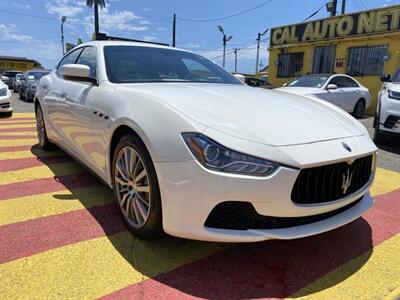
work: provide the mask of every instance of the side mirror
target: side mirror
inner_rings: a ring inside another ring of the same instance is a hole
[[[384,75],[380,77],[380,80],[383,82],[391,82],[391,75],[389,74],[385,75]]]
[[[328,90],[335,90],[339,87],[335,84],[328,84],[327,89]]]
[[[62,69],[61,74],[64,79],[74,81],[78,81],[89,82],[93,84],[97,84],[97,79],[90,77],[90,70],[89,66],[80,64],[67,64],[62,66]]]

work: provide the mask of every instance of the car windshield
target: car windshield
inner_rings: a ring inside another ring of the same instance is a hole
[[[107,74],[109,80],[114,83],[162,82],[198,82],[209,83],[242,84],[238,79],[211,61],[200,55],[183,51],[163,48],[132,46],[105,46],[104,51]]]
[[[38,80],[44,76],[50,73],[48,72],[29,72],[27,77],[29,81],[30,80]]]
[[[6,71],[5,73],[4,71],[4,76],[6,76],[10,78],[15,78],[15,76],[20,72],[10,71]]]
[[[319,88],[323,86],[328,79],[329,77],[330,76],[313,75],[308,75],[310,76],[305,76],[297,78],[293,80],[286,85],[289,87],[310,87]]]

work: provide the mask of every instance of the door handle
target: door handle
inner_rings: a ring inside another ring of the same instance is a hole
[[[61,100],[61,101],[65,101],[66,99],[66,93],[64,92],[63,94],[62,92],[60,96]]]

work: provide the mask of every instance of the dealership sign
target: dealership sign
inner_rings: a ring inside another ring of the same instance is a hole
[[[271,34],[270,47],[276,46],[333,39],[364,35],[381,34],[387,32],[400,31],[400,6],[392,6],[374,10],[367,11],[331,18],[323,19],[315,21],[282,27],[275,28],[271,30]]]

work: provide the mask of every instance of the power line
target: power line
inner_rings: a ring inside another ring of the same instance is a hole
[[[368,7],[364,4],[362,0],[358,0],[359,4],[360,2],[361,7],[365,8],[363,9],[368,9]]]
[[[274,0],[268,0],[270,1],[266,1],[258,5],[253,7],[239,12],[234,14],[218,18],[208,19],[194,19],[182,17],[177,17],[178,19],[182,21],[193,22],[212,22],[219,21],[235,17],[239,16],[257,9],[268,4],[272,2]]]
[[[304,22],[308,20],[319,13],[321,10],[321,9],[325,8],[325,4],[322,6],[316,11],[311,14],[306,18],[302,21]]]

